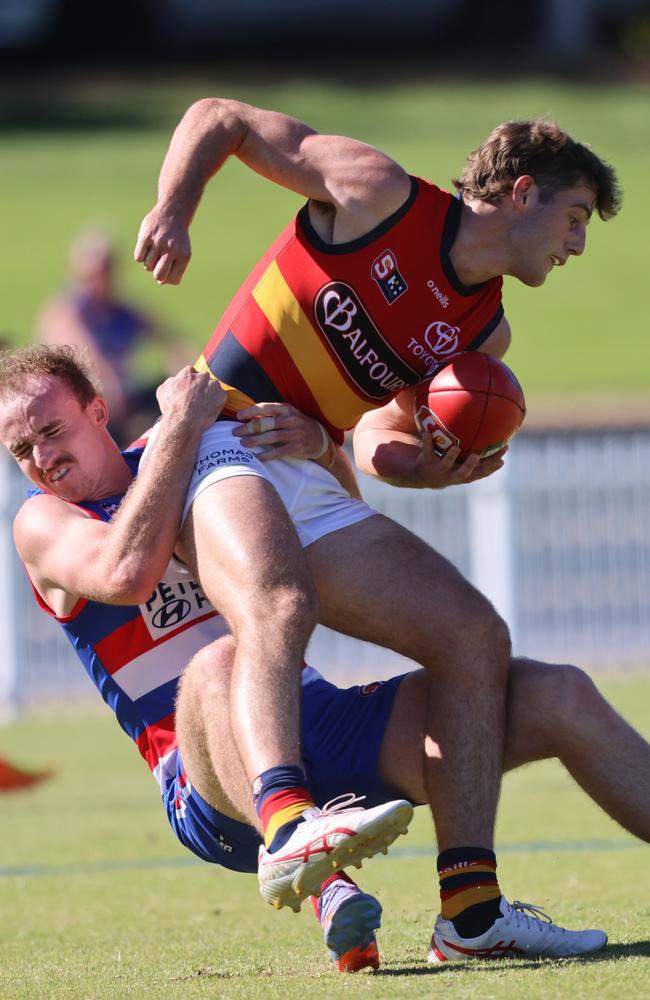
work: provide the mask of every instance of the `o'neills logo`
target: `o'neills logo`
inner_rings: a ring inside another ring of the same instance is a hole
[[[321,288],[317,294],[314,305],[315,318],[322,333],[349,376],[363,393],[370,398],[379,400],[419,381],[419,375],[396,354],[377,329],[352,288],[343,282],[331,282]]]

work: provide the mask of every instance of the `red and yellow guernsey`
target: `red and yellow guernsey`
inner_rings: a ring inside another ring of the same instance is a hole
[[[321,421],[339,443],[364,412],[386,404],[403,389],[429,377],[459,351],[477,349],[495,329],[503,315],[500,277],[469,287],[458,279],[449,256],[460,222],[462,208],[460,200],[426,180],[411,178],[411,193],[401,208],[365,236],[347,243],[328,245],[313,229],[306,204],[261,259],[229,305],[195,367],[212,372],[228,392],[227,417],[253,402],[285,401]]]

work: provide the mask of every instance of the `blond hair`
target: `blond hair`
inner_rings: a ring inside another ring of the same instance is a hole
[[[0,351],[0,398],[5,399],[22,390],[28,378],[59,378],[77,398],[84,409],[101,393],[100,383],[84,350],[66,345],[47,345],[38,344]]]

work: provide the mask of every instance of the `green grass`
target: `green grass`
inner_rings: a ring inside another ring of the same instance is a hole
[[[62,283],[66,245],[81,226],[91,223],[109,226],[122,249],[125,290],[188,340],[190,354],[202,346],[228,300],[255,261],[301,200],[257,177],[237,163],[228,164],[208,190],[193,228],[194,258],[181,288],[160,288],[129,260],[140,220],[153,202],[157,173],[174,124],[190,101],[209,94],[226,94],[293,113],[323,130],[349,133],[383,148],[410,169],[445,184],[494,124],[502,119],[549,113],[617,166],[627,195],[621,217],[605,225],[594,219],[586,257],[552,276],[543,290],[529,290],[507,280],[504,300],[516,336],[509,358],[529,395],[647,393],[650,388],[650,354],[647,349],[644,295],[647,263],[647,221],[650,216],[650,118],[647,113],[650,86],[641,84],[593,87],[531,80],[498,83],[433,80],[373,87],[299,79],[280,83],[241,74],[240,78],[205,77],[185,84],[80,83],[74,88],[41,81],[17,103],[15,94],[4,94],[4,127],[0,126],[4,183],[3,220],[2,330],[20,342],[30,338],[38,305]]]
[[[500,879],[506,894],[546,906],[555,919],[570,926],[602,925],[610,933],[610,946],[593,960],[529,961],[452,966],[432,972],[424,962],[436,908],[431,823],[424,809],[419,809],[411,831],[386,858],[367,863],[360,874],[364,887],[380,896],[384,909],[381,973],[339,978],[331,972],[310,907],[298,915],[274,912],[259,900],[255,879],[201,865],[178,845],[166,823],[152,778],[107,711],[26,719],[2,730],[0,750],[23,763],[56,767],[57,777],[34,791],[2,797],[2,850],[0,854],[0,940],[2,944],[1,1000],[121,1000],[125,998],[269,998],[340,997],[382,1000],[403,997],[518,998],[646,998],[650,973],[648,849],[603,815],[553,762],[531,766],[506,777],[499,819]],[[625,675],[604,685],[607,695],[632,722],[649,736],[650,678]]]

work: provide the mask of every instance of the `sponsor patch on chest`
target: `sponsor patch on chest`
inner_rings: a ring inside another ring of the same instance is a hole
[[[371,399],[382,400],[417,382],[420,376],[397,354],[375,326],[353,288],[343,282],[335,281],[324,285],[317,293],[314,304],[314,312],[318,327],[350,378],[362,392]]]
[[[186,581],[160,582],[148,600],[140,606],[143,619],[150,634],[154,640],[165,638],[174,630],[208,614],[214,610],[198,583],[192,579]]]

